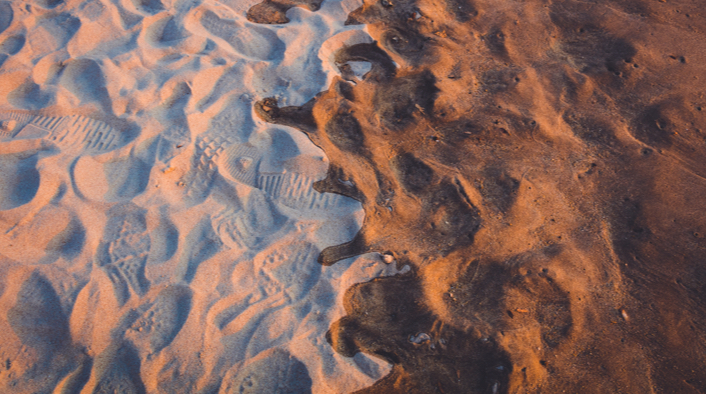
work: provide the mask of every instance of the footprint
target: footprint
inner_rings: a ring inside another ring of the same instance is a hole
[[[184,200],[188,205],[196,205],[204,201],[209,195],[214,182],[217,171],[216,160],[226,147],[234,142],[231,138],[225,136],[213,135],[216,133],[209,133],[201,135],[196,139],[194,153],[191,162],[191,168],[184,178],[185,193]]]
[[[248,142],[243,144],[236,144],[225,149],[219,160],[219,169],[226,178],[237,183],[240,183],[254,187],[257,187],[258,181],[258,167],[262,158],[262,152]]]
[[[155,47],[168,47],[175,46],[188,36],[180,24],[174,17],[170,15],[162,18],[145,27],[145,41],[149,44]]]
[[[139,153],[132,152],[120,158],[84,156],[75,161],[69,171],[76,194],[83,198],[94,201],[109,202],[124,202],[129,201],[144,191],[148,183],[151,168],[149,159],[141,158]]]
[[[194,155],[192,157],[190,170],[186,175],[184,180],[185,190],[184,201],[190,205],[196,205],[204,201],[208,196],[214,181],[214,177],[217,171],[215,161],[218,155],[223,149],[222,144],[227,143],[227,139],[220,137],[214,137],[206,135],[198,137],[195,143]]]
[[[85,228],[73,213],[65,208],[51,205],[33,204],[35,206],[40,205],[40,208],[27,214],[7,230],[0,232],[0,248],[4,256],[19,262],[41,264],[51,264],[62,256],[67,262],[79,255],[83,248],[85,240]]]
[[[225,210],[214,218],[214,229],[227,245],[233,245],[241,248],[256,249],[272,234],[276,232],[283,224],[286,219],[277,212],[267,197],[262,191],[255,189],[248,195],[246,205],[244,210],[236,212],[232,210]]]
[[[40,180],[40,174],[37,168],[37,154],[32,154],[20,153],[18,154],[8,154],[0,155],[0,210],[6,210],[15,208],[23,205],[31,201],[35,196],[39,188]]]
[[[67,13],[62,13],[58,14],[52,13],[48,13],[37,18],[37,26],[31,29],[27,38],[30,46],[35,56],[39,54],[48,54],[65,47],[81,26],[81,20]]]
[[[7,38],[0,45],[0,52],[9,55],[14,55],[20,51],[24,47],[25,41],[25,35],[15,35]]]
[[[18,139],[28,139],[43,138],[54,143],[66,153],[95,155],[108,152],[123,146],[130,140],[129,136],[100,121],[77,115],[62,117],[55,117],[33,116],[17,112],[0,112],[0,123],[3,127],[0,134]]]
[[[136,350],[127,343],[120,342],[116,342],[112,344],[95,359],[92,376],[95,376],[95,385],[90,392],[94,394],[123,393],[147,393],[140,376],[140,360]]]
[[[238,53],[244,56],[258,60],[272,60],[284,52],[284,44],[272,30],[257,26],[251,26],[246,29],[242,25],[235,21],[226,19],[222,19],[212,11],[207,10],[202,12],[199,18],[201,24],[208,32],[225,41]]]
[[[160,220],[158,226],[151,232],[151,248],[150,252],[149,263],[161,263],[169,260],[176,252],[178,247],[179,231],[169,218],[165,210],[160,209]]]
[[[312,381],[305,365],[287,351],[279,348],[274,348],[260,354],[251,360],[232,377],[226,376],[218,394],[258,394],[262,393],[279,394],[311,394]]]
[[[138,347],[143,348],[149,347],[150,353],[154,354],[160,351],[170,344],[179,332],[186,321],[191,307],[191,291],[188,287],[180,285],[170,285],[160,292],[153,305],[138,318],[131,326],[128,335]]]
[[[238,222],[240,211],[230,207],[221,211],[213,217],[213,229],[226,247],[237,250],[248,248],[238,235]]]
[[[163,163],[167,164],[180,153],[180,150],[190,142],[190,137],[187,129],[180,127],[173,127],[161,133],[160,132],[157,148],[157,160]]]
[[[0,4],[0,33],[4,32],[11,24],[14,16],[12,7],[9,2],[3,1]]]
[[[70,344],[70,339],[68,320],[62,309],[59,298],[50,282],[39,273],[35,271],[30,276],[22,285],[15,304],[7,313],[7,320],[15,333],[23,344],[38,350],[48,357],[55,351],[59,351]]]
[[[339,194],[329,193],[321,193],[312,186],[326,173],[327,164],[320,158],[298,155],[285,161],[280,165],[273,166],[274,172],[268,172],[262,171],[258,174],[257,187],[265,192],[275,201],[306,215],[314,215],[321,213],[342,212],[342,208],[348,207],[352,200]]]
[[[106,181],[107,191],[103,197],[104,200],[110,202],[129,201],[143,192],[144,192],[149,182],[150,175],[154,161],[156,152],[156,141],[153,140],[134,147],[127,155],[116,158],[113,154],[111,158],[102,157],[102,168]]]
[[[115,296],[121,306],[130,298],[129,288],[139,296],[144,295],[149,288],[149,283],[145,276],[145,266],[150,249],[150,236],[148,232],[145,217],[145,211],[132,204],[116,205],[108,211],[109,220],[106,225],[103,237],[96,252],[95,263],[106,272],[114,286]]]
[[[4,140],[8,140],[14,136],[18,132],[35,117],[23,112],[9,111],[0,112],[0,141]]]
[[[317,283],[322,268],[316,261],[319,251],[312,243],[287,240],[281,242],[256,256],[253,261],[256,272],[262,282],[268,296],[272,296],[274,292],[268,291],[268,286],[279,292],[284,291],[290,302],[296,301],[305,295]]]
[[[329,193],[321,193],[315,190],[312,185],[318,180],[310,176],[292,172],[288,172],[283,174],[262,174],[258,176],[258,187],[269,195],[276,201],[296,210],[310,212],[308,211],[328,210],[334,208],[339,208],[347,204],[350,200],[345,197],[337,194]]]
[[[73,216],[69,222],[63,230],[54,236],[44,249],[50,258],[53,256],[62,256],[65,260],[70,260],[77,256],[83,248],[86,235],[86,230],[80,221]]]
[[[52,96],[42,91],[39,85],[30,79],[18,87],[7,95],[7,99],[9,104],[18,109],[31,110],[38,110],[46,107],[52,103]]]
[[[82,102],[80,103],[94,102],[102,106],[105,113],[112,113],[111,101],[107,90],[105,86],[105,79],[102,71],[98,63],[91,59],[72,59],[66,63],[60,78],[59,83],[68,90]]]
[[[184,252],[180,259],[176,277],[188,283],[192,281],[199,265],[210,258],[222,249],[223,244],[219,238],[214,232],[209,219],[205,218],[187,235],[184,245]]]
[[[297,156],[273,166],[278,172],[264,172],[262,163],[265,157],[263,151],[249,143],[233,145],[225,149],[219,157],[218,166],[220,173],[228,180],[258,188],[266,193],[272,200],[299,211],[304,211],[308,214],[318,211],[345,207],[350,200],[338,194],[317,192],[312,186],[326,170],[326,163],[318,159],[306,156]],[[287,150],[285,146],[277,144],[276,150],[280,156]]]

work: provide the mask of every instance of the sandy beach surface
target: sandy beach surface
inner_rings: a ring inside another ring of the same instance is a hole
[[[17,0],[0,2],[0,393],[706,393],[706,12],[699,0],[546,1],[542,0]]]
[[[342,293],[355,283],[399,272],[373,255],[353,259],[336,268],[323,270],[316,260],[321,249],[351,239],[364,219],[359,203],[345,196],[314,192],[311,183],[326,176],[327,157],[302,134],[289,128],[270,125],[252,116],[254,101],[269,96],[295,106],[309,101],[337,72],[331,54],[346,43],[370,40],[360,27],[344,27],[346,15],[361,4],[352,1],[331,1],[315,13],[301,8],[289,12],[290,23],[276,26],[251,23],[245,16],[253,1],[208,2],[192,1],[78,1],[0,2],[0,380],[0,393],[86,393],[91,392],[240,393],[248,380],[257,393],[350,392],[369,385],[389,372],[388,363],[362,354],[351,359],[337,354],[324,337],[331,323],[344,315]]]

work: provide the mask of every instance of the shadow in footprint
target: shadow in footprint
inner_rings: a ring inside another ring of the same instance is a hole
[[[284,53],[284,43],[277,37],[276,33],[266,28],[256,26],[252,26],[246,29],[241,25],[235,21],[220,18],[218,15],[211,11],[205,11],[201,16],[200,21],[204,28],[210,33],[224,40],[237,52],[242,55],[259,60],[275,60]]]
[[[104,235],[98,247],[95,260],[97,266],[104,270],[113,284],[116,297],[120,305],[124,304],[130,297],[129,289],[141,296],[145,294],[149,287],[149,282],[145,276],[145,266],[150,249],[151,240],[147,228],[145,216],[145,211],[132,204],[114,206],[108,212],[109,219],[105,229]]]
[[[37,156],[24,154],[8,154],[4,155],[0,155],[0,210],[6,210],[15,208],[30,202],[36,194],[39,187],[40,179],[40,175],[36,168],[37,164]]]
[[[258,394],[262,393],[279,394],[311,394],[312,381],[305,365],[284,349],[275,348],[260,354],[243,367],[231,380],[222,384],[222,392],[229,394]]]
[[[123,393],[140,394],[147,393],[140,376],[140,360],[136,351],[127,343],[116,342],[110,346],[95,359],[93,375],[96,376],[96,385],[92,391],[94,393]]]
[[[185,240],[185,251],[180,260],[177,275],[177,277],[188,283],[192,281],[199,265],[214,255],[221,249],[223,245],[219,237],[214,232],[210,220],[205,218],[188,234]]]
[[[4,2],[0,2],[0,33],[4,32],[11,24],[14,16],[12,7],[9,2],[2,1]]]
[[[7,313],[7,318],[10,325],[23,344],[47,353],[47,357],[70,343],[68,320],[61,307],[59,298],[51,284],[38,272],[34,272],[23,284],[17,298],[17,302]]]

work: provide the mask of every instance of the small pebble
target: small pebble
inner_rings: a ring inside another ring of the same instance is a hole
[[[11,132],[15,129],[17,125],[17,121],[15,120],[6,120],[8,121],[4,121],[0,122],[0,128],[7,131]]]
[[[621,309],[621,311],[620,309],[621,315],[625,321],[628,321],[629,319],[629,317],[625,309]]]
[[[415,336],[416,335],[410,335],[409,337],[409,341],[416,344],[421,344],[430,340],[431,338],[428,334],[424,333],[420,333]]]

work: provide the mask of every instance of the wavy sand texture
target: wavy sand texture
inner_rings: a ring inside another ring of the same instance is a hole
[[[697,367],[706,361],[704,321],[703,254],[706,129],[703,92],[706,15],[696,2],[611,1],[602,3],[521,1],[490,2],[478,0],[368,1],[348,16],[347,24],[365,24],[376,44],[356,44],[338,52],[337,63],[365,60],[372,66],[361,82],[346,76],[346,67],[326,91],[302,106],[279,106],[274,98],[259,101],[254,109],[266,121],[298,128],[325,151],[331,163],[327,178],[313,185],[318,191],[344,194],[362,202],[366,215],[362,230],[349,242],[323,250],[319,261],[326,266],[355,255],[375,251],[414,268],[409,273],[352,286],[343,300],[348,315],[332,325],[327,339],[339,353],[350,358],[360,351],[393,363],[392,373],[360,393],[699,392],[706,390],[706,374]]]
[[[291,23],[278,26],[253,24],[246,13],[257,1],[82,0],[0,1],[0,393],[99,393],[252,392],[350,392],[372,384],[390,370],[388,363],[362,354],[350,359],[338,355],[325,339],[328,327],[345,313],[342,306],[343,290],[356,283],[400,271],[371,254],[324,271],[315,259],[320,251],[351,236],[360,228],[361,205],[345,196],[317,193],[310,187],[325,176],[328,163],[322,152],[298,132],[263,122],[253,116],[253,102],[273,94],[292,105],[308,102],[335,72],[328,57],[324,66],[318,52],[326,41],[329,55],[344,44],[339,33],[348,32],[361,42],[373,42],[360,27],[344,26],[347,13],[362,4],[354,0],[309,3],[288,13]]]

